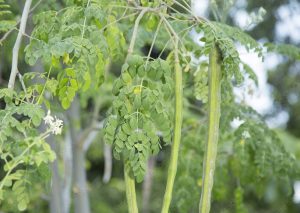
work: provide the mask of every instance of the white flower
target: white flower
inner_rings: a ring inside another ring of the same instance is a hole
[[[251,137],[249,132],[248,131],[244,131],[242,134],[242,136],[245,140],[246,139]]]
[[[47,114],[43,119],[45,123],[46,124],[47,124],[51,125],[53,122],[54,118],[50,115],[52,113],[50,112],[52,111],[48,110]]]
[[[52,126],[51,128],[51,132],[56,135],[61,134],[62,130],[62,126],[58,127],[59,126]]]
[[[56,117],[55,116],[55,120],[52,124],[51,126],[50,124],[50,129],[52,133],[56,135],[61,134],[63,125],[63,121],[59,119]]]
[[[50,132],[51,132],[56,135],[61,134],[63,125],[63,121],[59,119],[55,116],[55,119],[52,115],[51,117],[51,112],[52,111],[48,110],[47,114],[43,119],[46,125],[47,124],[49,127]]]
[[[62,126],[63,125],[63,121],[59,119],[55,116],[55,125],[58,126]]]

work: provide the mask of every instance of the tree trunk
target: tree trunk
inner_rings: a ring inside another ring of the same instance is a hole
[[[51,189],[50,208],[50,212],[53,213],[64,213],[63,210],[63,205],[61,197],[61,192],[62,184],[61,179],[59,173],[58,166],[58,162],[56,158],[53,163],[51,165],[52,176],[51,181]],[[51,147],[54,152],[57,153],[56,142],[53,135],[50,135],[47,140]]]
[[[150,212],[150,208],[149,208],[151,193],[153,178],[153,172],[155,165],[155,157],[151,157],[148,161],[146,174],[145,177],[143,184],[143,213],[148,213]]]
[[[64,147],[63,156],[64,170],[63,181],[62,192],[63,208],[63,212],[65,213],[69,213],[70,209],[71,201],[71,192],[73,175],[72,174],[73,167],[72,162],[72,142],[70,130],[66,132]]]
[[[80,131],[80,115],[79,117],[80,112],[79,103],[77,98],[75,98],[68,112],[70,133],[71,133],[73,158],[72,162],[73,168],[73,185],[74,203],[74,207],[75,213],[90,213],[89,199],[88,196],[87,183],[85,165],[85,154],[82,147],[79,143],[80,141],[78,140]]]

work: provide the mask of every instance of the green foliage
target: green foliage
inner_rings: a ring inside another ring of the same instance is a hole
[[[237,138],[240,138],[240,141],[236,141],[235,148],[239,154],[237,154],[237,159],[243,155],[243,159],[240,163],[243,169],[243,164],[247,164],[249,170],[248,164],[252,163],[256,167],[255,171],[255,175],[259,178],[264,178],[272,174],[275,176],[282,178],[285,175],[291,174],[295,162],[289,153],[287,153],[282,144],[279,140],[278,137],[263,124],[258,124],[251,119],[240,126],[236,132]],[[251,137],[247,139],[247,131]]]
[[[280,44],[266,43],[264,46],[266,47],[268,52],[275,52],[280,54],[283,55],[290,57],[291,59],[300,60],[300,48],[297,47],[293,45],[287,44]]]
[[[258,86],[258,80],[256,75],[254,71],[248,64],[244,63],[242,63],[243,67],[243,71],[244,70],[247,75],[248,73],[249,78],[253,80],[256,86]]]
[[[0,111],[0,123],[1,127],[0,132],[0,157],[4,164],[3,169],[5,175],[0,182],[0,202],[7,198],[7,194],[13,193],[15,197],[17,197],[18,208],[21,212],[26,209],[29,202],[28,190],[24,186],[30,183],[26,178],[27,173],[39,167],[43,164],[46,165],[55,159],[55,154],[44,140],[44,139],[47,134],[40,135],[36,129],[40,124],[44,116],[44,112],[39,105],[25,102],[24,97],[9,89],[0,89],[0,100],[5,100],[6,107]]]
[[[250,36],[238,28],[230,26],[216,22],[204,22],[198,26],[197,30],[204,32],[204,37],[200,40],[206,42],[201,54],[208,55],[214,43],[217,44],[222,54],[223,78],[228,79],[229,82],[232,77],[236,78],[235,79],[237,84],[241,84],[245,78],[240,71],[240,64],[243,64],[240,59],[234,43],[236,41],[245,47],[248,51],[252,50],[258,54],[258,56],[262,57],[262,49],[261,45]],[[244,67],[246,72],[248,72],[251,78],[255,81],[255,77],[249,68],[250,67]]]
[[[262,53],[263,50],[260,44],[254,39],[249,35],[237,27],[233,27],[222,23],[216,22],[212,22],[217,29],[222,32],[227,36],[233,40],[238,42],[246,48],[248,52],[251,50],[252,50],[257,53],[259,57],[262,57],[263,51]]]
[[[9,15],[11,15],[10,6],[3,1],[5,0],[0,0],[0,33],[6,32],[15,27],[16,23],[15,21],[9,18],[8,19]]]
[[[246,213],[248,212],[245,208],[243,200],[243,196],[244,192],[242,188],[241,187],[237,187],[234,192],[235,204],[235,212],[238,213]]]
[[[229,37],[220,29],[213,24],[213,23],[206,22],[200,25],[200,30],[204,32],[204,38],[202,38],[202,41],[204,41],[205,45],[201,53],[207,56],[215,44],[218,46],[222,54],[223,77],[223,78],[227,79],[231,79],[233,75],[234,77],[238,84],[239,84],[243,81],[243,77],[239,70],[239,68],[240,60],[239,55],[235,47],[233,40]]]
[[[160,139],[158,135],[160,133],[166,145],[171,142],[172,126],[172,119],[170,107],[171,101],[173,82],[170,67],[168,63],[160,59],[148,62],[146,66],[142,57],[135,55],[131,55],[123,66],[121,76],[115,82],[112,92],[116,97],[113,103],[111,113],[107,119],[105,127],[105,134],[104,138],[106,142],[114,146],[113,150],[115,158],[120,159],[121,154],[124,159],[130,159],[130,166],[137,181],[139,182],[143,180],[147,160],[150,155],[154,155],[159,152],[160,144]]]
[[[5,197],[4,201],[0,201],[1,210],[4,211],[17,212],[24,211],[25,207],[28,212],[33,212],[37,210],[38,203],[36,202],[38,199],[39,205],[43,203],[40,199],[41,194],[47,193],[48,189],[49,189],[48,185],[50,177],[51,177],[48,164],[42,164],[38,167],[34,166],[36,165],[28,166],[18,170],[21,177],[21,179],[14,181],[12,187],[10,187],[10,190],[5,190]]]
[[[234,118],[238,118],[244,122],[241,125],[231,133],[226,133],[228,139],[229,136],[235,139],[232,145],[232,159],[229,160],[234,176],[240,180],[241,185],[245,185],[259,180],[259,184],[254,186],[258,195],[261,195],[260,187],[264,187],[263,182],[271,178],[275,178],[278,180],[284,180],[290,175],[294,174],[294,169],[296,166],[294,157],[289,153],[286,150],[274,131],[270,130],[264,122],[260,115],[250,108],[242,105],[235,105],[229,106],[225,104],[223,107],[223,117],[221,125],[222,129],[230,125],[230,123]]]
[[[104,70],[108,62],[108,58],[119,59],[123,56],[125,41],[123,34],[119,28],[115,15],[107,13],[105,9],[101,8],[96,4],[92,3],[86,7],[76,6],[67,7],[63,12],[48,11],[41,13],[34,17],[34,21],[36,25],[32,34],[32,38],[30,44],[25,48],[27,64],[34,65],[39,58],[56,68],[65,67],[64,71],[60,71],[58,75],[58,82],[57,95],[64,109],[68,108],[79,90],[85,91],[91,87],[95,88],[100,86],[104,80]]]
[[[67,77],[62,78],[59,82],[58,93],[58,97],[62,104],[62,107],[65,109],[69,108],[70,105],[75,96],[76,92],[78,89],[78,84],[75,78],[75,70],[72,68],[68,68],[64,70]]]
[[[27,103],[20,97],[16,96],[16,93],[11,90],[7,89],[0,89],[0,98],[4,98],[6,104],[6,108],[1,111],[1,122],[0,138],[3,143],[10,137],[16,137],[15,132],[16,130],[25,137],[25,129],[33,124],[33,127],[37,127],[41,122],[41,120],[44,115],[44,113],[40,106],[31,103]],[[24,117],[27,118],[23,121],[18,120],[17,117]]]
[[[199,65],[196,71],[193,75],[194,75],[194,93],[195,97],[197,100],[201,100],[203,103],[207,103],[208,99],[208,67],[207,63],[203,63]]]
[[[122,58],[125,45],[125,39],[123,34],[116,23],[116,17],[114,16],[109,16],[107,25],[108,25],[106,29],[104,34],[105,36],[109,51],[111,57],[114,58],[118,59]],[[114,23],[116,24],[111,24]]]

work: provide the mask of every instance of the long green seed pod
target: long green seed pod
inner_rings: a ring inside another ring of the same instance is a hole
[[[126,191],[126,195],[128,206],[128,212],[131,213],[138,213],[138,208],[136,200],[135,184],[135,180],[134,178],[130,176],[130,169],[129,162],[124,162],[124,175]]]
[[[182,93],[182,70],[180,66],[179,58],[178,53],[178,42],[176,42],[176,45],[174,53],[175,61],[175,120],[174,137],[174,141],[172,145],[171,153],[170,162],[168,170],[167,184],[161,213],[168,213],[170,204],[172,199],[172,192],[176,174],[177,170],[178,155],[181,137],[182,115],[182,104],[183,106],[182,98],[183,94]]]
[[[219,132],[220,111],[221,95],[221,57],[218,49],[216,46],[212,48],[209,58],[209,112],[208,135],[207,137],[205,154],[204,158],[203,167],[202,190],[199,209],[199,213],[209,213],[211,204],[211,196],[214,178],[214,173],[216,161],[218,140]]]

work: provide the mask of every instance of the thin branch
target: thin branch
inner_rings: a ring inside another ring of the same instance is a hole
[[[100,122],[99,122],[94,126],[96,127],[91,130],[85,139],[82,144],[83,148],[83,151],[86,152],[92,143],[95,139],[99,132],[99,130],[103,128],[103,126],[104,122],[102,121]]]
[[[132,16],[136,16],[134,15],[138,14],[138,12],[136,12],[131,14],[124,16],[126,15],[119,17],[121,18],[117,19],[116,20],[109,23],[104,26],[99,30],[103,30],[102,31],[104,30],[109,26],[118,22],[124,19],[129,18]]]
[[[190,5],[184,0],[181,1],[184,3],[189,9],[191,9],[192,12],[192,8],[191,5]]]
[[[81,39],[83,39],[85,31],[86,23],[86,21],[87,19],[85,15],[84,20],[83,27],[81,37]],[[87,6],[86,6],[87,8],[90,4],[90,0],[88,0]]]
[[[191,17],[186,14],[180,12],[174,8],[165,3],[164,2],[165,6],[171,11],[174,11],[175,13],[175,14],[183,16],[185,16],[187,20]]]
[[[83,147],[83,150],[87,150],[94,139],[97,135],[99,130],[103,128],[103,121],[99,122],[98,120],[97,122],[98,114],[98,113],[100,109],[100,102],[96,100],[95,106],[93,112],[91,125],[83,130],[82,134],[81,132],[78,142],[79,147]]]
[[[41,93],[40,94],[36,103],[39,104],[40,101],[44,93],[46,86],[47,82],[49,79],[52,68],[52,64],[49,69],[46,81],[44,84],[44,86]]]
[[[210,2],[210,7],[214,17],[216,21],[219,21],[221,19],[220,14],[219,14],[217,5],[216,0],[215,2],[214,0]]]
[[[167,47],[169,44],[171,40],[171,37],[166,43],[162,49],[158,57],[159,58],[161,58],[162,54],[164,53],[167,48]]]
[[[44,41],[31,36],[26,33],[22,33],[22,36],[26,37],[30,39],[42,42],[46,43]],[[17,29],[15,29],[18,33],[20,30],[16,28]]]
[[[24,91],[26,100],[29,104],[29,100],[27,96],[27,90],[25,84],[23,80],[23,76],[18,72],[18,77],[21,83],[22,88]]]
[[[174,3],[176,4],[187,11],[189,13],[193,15],[190,5],[188,8],[183,5],[179,2],[175,0]]]
[[[172,19],[176,21],[183,22],[189,22],[192,20],[190,18],[186,19],[180,19],[174,16],[173,17],[171,12],[170,14],[164,14],[164,16],[165,16]]]
[[[181,36],[181,38],[185,38],[185,37],[187,33],[186,31],[194,27],[196,25],[194,22],[194,24],[182,30],[177,33],[178,37],[181,33],[185,33]],[[171,37],[169,40],[168,38],[168,40],[162,49],[158,57],[159,58],[160,58],[167,47],[172,39]]]
[[[135,22],[133,30],[132,36],[128,50],[128,52],[126,60],[127,61],[129,55],[131,55],[133,51],[137,35],[138,31],[139,24],[141,20],[144,15],[148,10],[148,8],[144,8],[140,13],[136,19]]]
[[[163,20],[166,26],[167,31],[171,32],[170,33],[170,37],[172,37],[176,38],[174,39],[173,40],[174,45],[176,45],[175,43],[177,42],[174,40],[178,40],[182,45],[183,46],[184,46],[183,43],[176,32],[175,31],[169,22],[164,16],[163,14],[160,14],[161,19]],[[172,35],[173,33],[173,36]]]
[[[150,57],[152,51],[157,37],[160,27],[162,23],[162,20],[160,20],[160,22],[158,24],[156,31],[154,35],[153,41],[152,42],[148,53],[146,62],[145,66],[147,67]]]
[[[128,9],[139,10],[139,8],[132,6],[117,5],[108,5],[112,8],[123,8]]]
[[[190,51],[187,51],[183,42],[182,39],[180,39],[178,35],[173,28],[166,18],[161,14],[160,15],[160,16],[164,22],[165,26],[166,24],[166,29],[170,36],[172,38],[174,37],[176,39],[172,39],[173,41],[173,42],[175,46],[175,42],[178,40],[181,44],[182,49],[186,52],[184,53],[188,53]],[[187,62],[188,65],[189,62],[187,61],[185,57],[183,57],[181,58]],[[172,35],[173,33],[173,36]]]
[[[15,27],[11,29],[4,34],[0,40],[0,45],[2,45],[2,42],[14,31],[16,27],[19,23],[19,21],[18,21]]]
[[[8,85],[8,88],[13,89],[14,87],[16,76],[18,72],[18,58],[19,50],[21,45],[22,39],[22,37],[25,32],[26,26],[32,0],[26,0],[23,11],[20,24],[20,30],[17,37],[14,47],[13,46],[12,65],[11,72]]]
[[[43,0],[39,0],[32,8],[29,12],[31,14],[39,5]]]
[[[177,36],[178,34],[178,37],[181,33],[185,33],[180,37],[184,38],[185,38],[185,37],[187,33],[186,31],[194,27],[196,24],[194,24],[178,32]],[[168,40],[162,49],[158,57],[159,58],[160,58],[167,47],[172,39],[172,35],[169,40],[168,38]],[[167,32],[169,32],[168,29]]]
[[[193,11],[187,10],[187,12],[189,12],[191,16],[189,16],[185,14],[180,12],[174,8],[166,4],[163,4],[167,7],[171,10],[172,10],[177,14],[179,14],[186,17],[186,19],[194,20],[195,22],[195,20],[199,23],[207,22],[211,22],[209,20],[204,17],[200,16],[196,16],[196,15],[191,12]]]

